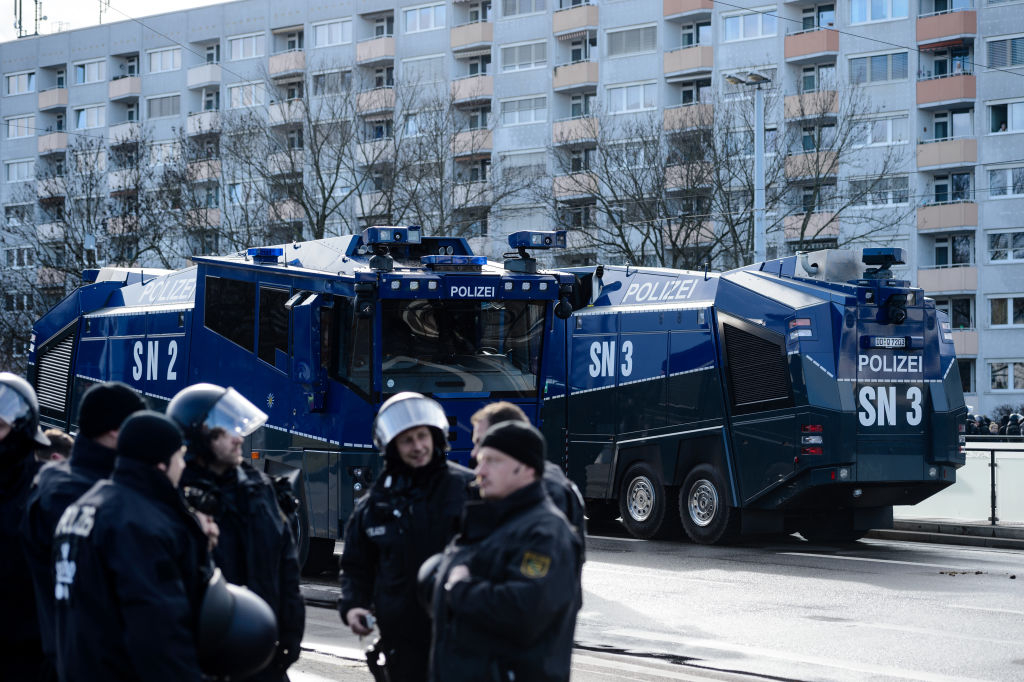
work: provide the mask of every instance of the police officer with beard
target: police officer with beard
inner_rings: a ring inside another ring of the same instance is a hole
[[[3,372],[0,376],[0,602],[3,606],[0,622],[0,680],[15,682],[39,680],[45,668],[29,565],[22,548],[20,529],[31,484],[41,464],[34,458],[34,448],[50,444],[39,427],[39,409],[36,394],[28,382],[14,374]]]
[[[396,682],[426,680],[430,638],[430,621],[417,600],[416,579],[418,568],[426,558],[442,550],[453,534],[468,494],[467,486],[474,476],[467,468],[446,460],[448,420],[440,404],[418,393],[402,392],[383,403],[374,422],[373,439],[384,458],[384,468],[367,494],[359,500],[345,528],[341,565],[339,611],[343,620],[360,637],[372,633],[374,613],[381,635],[367,656],[375,679]],[[379,653],[385,658],[382,668],[379,663]]]
[[[545,442],[539,431],[527,423],[508,421],[491,426],[478,446],[476,475],[482,500],[467,503],[460,534],[452,540],[441,557],[426,561],[420,575],[424,590],[430,597],[434,627],[429,678],[435,682],[498,680],[567,681],[570,675],[572,646],[576,617],[581,604],[582,544],[565,517],[555,506],[543,488]]]
[[[182,481],[188,500],[200,511],[211,515],[219,528],[219,539],[212,556],[229,583],[246,586],[269,604],[277,617],[279,640],[274,659],[265,670],[247,679],[271,682],[287,680],[287,668],[298,659],[305,622],[305,609],[300,590],[300,570],[297,551],[288,519],[279,507],[276,489],[269,477],[253,468],[242,456],[242,441],[266,421],[268,416],[231,388],[202,383],[184,388],[169,403],[167,413],[183,430],[188,446],[187,465]]]

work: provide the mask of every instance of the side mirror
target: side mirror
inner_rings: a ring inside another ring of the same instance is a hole
[[[292,379],[308,387],[306,392],[310,413],[324,410],[327,384],[325,374],[321,364],[321,318],[320,314],[322,295],[313,293],[303,295],[291,306],[293,338]]]

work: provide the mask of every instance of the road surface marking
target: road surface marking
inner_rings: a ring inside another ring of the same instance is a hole
[[[852,561],[870,562],[929,567],[940,568],[950,570],[968,570],[966,569],[956,569],[949,564],[938,564],[898,560],[863,557],[857,557],[806,552],[780,552],[781,555],[785,555],[803,557],[813,557]]]

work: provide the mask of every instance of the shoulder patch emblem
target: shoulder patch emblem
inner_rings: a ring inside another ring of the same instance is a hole
[[[524,555],[520,570],[522,575],[529,578],[544,578],[548,573],[552,558],[535,552],[527,551]]]

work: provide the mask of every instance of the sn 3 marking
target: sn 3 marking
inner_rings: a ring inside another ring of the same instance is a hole
[[[160,340],[150,340],[145,344],[141,341],[136,341],[133,348],[133,359],[132,376],[135,381],[142,381],[143,371],[143,364],[145,364],[145,377],[147,381],[160,379],[159,368]],[[171,381],[178,379],[175,367],[178,351],[178,345],[177,340],[170,340],[167,351],[168,361],[165,379]]]
[[[862,386],[858,393],[858,401],[861,409],[857,412],[860,424],[865,427],[878,426],[896,426],[897,416],[897,386]],[[923,414],[922,407],[922,392],[920,387],[911,386],[906,389],[906,399],[911,409],[905,413],[906,423],[910,426],[918,426],[921,422]]]
[[[589,373],[592,378],[602,377],[615,377],[616,347],[616,341],[596,341],[591,343]],[[621,350],[622,363],[620,369],[622,376],[630,376],[633,368],[632,356],[633,352],[633,342],[628,340],[622,343]]]

